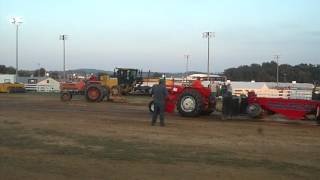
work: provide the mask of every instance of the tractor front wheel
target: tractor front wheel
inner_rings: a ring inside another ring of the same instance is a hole
[[[191,89],[187,90],[185,90],[180,96],[178,99],[177,104],[177,109],[179,113],[183,116],[188,117],[195,117],[200,115],[203,110],[203,104],[204,104],[201,96],[200,93],[195,90]]]
[[[104,97],[104,93],[102,88],[101,85],[93,84],[89,85],[86,89],[86,93],[85,94],[87,101],[94,102],[98,102],[102,101],[103,97]]]

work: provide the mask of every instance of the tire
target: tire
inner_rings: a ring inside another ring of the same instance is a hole
[[[71,100],[72,98],[72,94],[69,92],[61,92],[61,93],[60,97],[61,101],[66,102]]]
[[[149,112],[152,113],[154,112],[154,101],[152,101],[154,100],[150,101],[148,105],[149,109]]]
[[[110,92],[108,88],[104,87],[102,87],[102,95],[103,93],[102,97],[97,101],[99,102],[103,101],[106,96],[107,102],[110,98]]]
[[[149,87],[148,92],[149,95],[152,95],[152,87]]]
[[[92,102],[99,102],[103,99],[104,95],[103,91],[103,87],[100,86],[102,85],[96,84],[91,84],[87,86],[85,94],[86,98],[87,101]]]
[[[208,116],[213,112],[214,112],[216,105],[216,101],[215,97],[211,94],[209,98],[209,102],[208,109],[202,111],[201,114],[202,115]]]
[[[250,117],[255,118],[256,118],[260,117],[262,113],[262,109],[260,105],[258,104],[252,104],[248,105],[247,109],[247,113]]]
[[[182,93],[178,99],[177,104],[177,109],[180,115],[186,117],[196,117],[200,115],[203,110],[203,104],[204,104],[202,99],[203,99],[199,92],[198,92],[195,90],[191,89],[187,89]]]

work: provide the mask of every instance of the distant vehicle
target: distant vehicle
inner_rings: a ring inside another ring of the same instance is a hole
[[[105,75],[98,76],[93,75],[87,80],[82,80],[79,82],[67,82],[61,83],[60,87],[61,93],[61,101],[70,101],[73,95],[85,95],[87,101],[96,102],[101,102],[105,97],[109,99],[111,95],[121,95],[119,94],[125,95],[133,91],[136,84],[142,80],[141,76],[141,72],[137,69],[121,68],[115,68],[113,76]]]
[[[129,93],[133,92],[135,87],[136,87],[136,84],[142,84],[142,72],[137,69],[125,68],[115,68],[113,77],[118,79],[118,84],[120,93],[123,95],[129,94]]]
[[[203,81],[208,81],[208,75],[206,74],[194,74],[190,75],[186,78],[189,80],[198,80],[196,79]],[[227,80],[226,76],[222,76],[213,74],[210,74],[209,77],[209,81],[219,82],[223,82],[222,83],[227,81]]]
[[[19,83],[0,83],[0,93],[22,93],[26,92],[24,85]]]

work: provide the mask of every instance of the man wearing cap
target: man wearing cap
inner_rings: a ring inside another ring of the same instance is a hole
[[[158,114],[160,117],[160,125],[162,126],[166,125],[164,123],[165,102],[166,97],[168,94],[167,90],[165,86],[165,81],[164,79],[160,79],[159,84],[152,87],[152,95],[154,103],[154,110],[152,118],[152,122],[151,125],[154,126],[157,120]]]

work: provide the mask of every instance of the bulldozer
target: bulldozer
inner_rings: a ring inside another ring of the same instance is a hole
[[[79,82],[71,82],[61,83],[60,87],[61,93],[60,97],[62,101],[70,101],[73,95],[84,95],[87,101],[92,102],[102,102],[105,97],[108,101],[111,95],[112,96],[125,95],[133,91],[134,85],[142,79],[137,76],[142,74],[137,69],[121,68],[115,68],[113,76],[105,75],[101,75],[97,76],[93,75],[87,80],[82,80]]]

